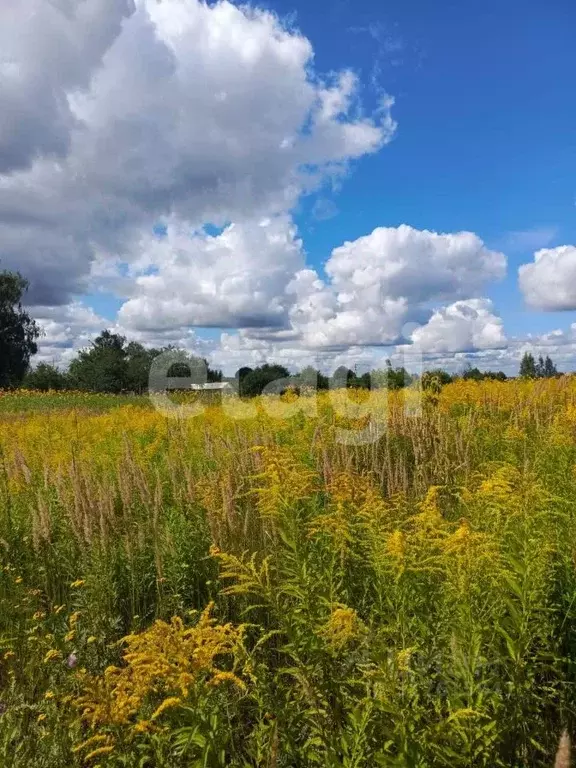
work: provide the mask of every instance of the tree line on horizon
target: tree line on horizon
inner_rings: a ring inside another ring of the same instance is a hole
[[[276,363],[241,367],[233,378],[225,378],[220,370],[210,368],[206,360],[170,346],[159,348],[149,348],[106,329],[85,349],[78,352],[66,371],[43,361],[32,369],[30,363],[37,350],[37,343],[42,331],[21,304],[29,283],[18,273],[3,271],[0,275],[0,390],[21,387],[42,391],[55,390],[75,390],[119,394],[123,392],[142,394],[148,391],[149,375],[153,360],[161,353],[170,352],[174,359],[168,372],[171,377],[193,377],[209,382],[236,381],[240,395],[248,397],[259,395],[274,382],[283,381],[286,387],[297,389],[311,388],[323,390],[334,387],[402,389],[418,379],[403,367],[394,367],[388,359],[385,368],[360,374],[342,365],[330,377],[310,366],[294,375],[284,366]],[[460,374],[452,374],[440,368],[423,372],[421,379],[422,388],[437,390],[456,379],[480,381],[486,379],[505,381],[508,377],[504,372],[483,371],[469,364]],[[526,379],[549,378],[560,375],[550,357],[536,359],[527,351],[521,360],[519,376]]]

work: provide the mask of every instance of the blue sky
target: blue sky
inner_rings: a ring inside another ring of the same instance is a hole
[[[572,2],[493,2],[334,0],[258,0],[252,5],[196,0],[90,0],[64,16],[57,1],[32,0],[35,14],[14,13],[0,35],[0,62],[11,79],[0,100],[7,127],[0,134],[0,247],[6,266],[21,268],[31,282],[30,300],[47,331],[41,355],[50,360],[64,347],[71,355],[105,324],[149,344],[194,344],[230,364],[276,356],[296,366],[309,354],[342,354],[351,349],[366,365],[396,351],[406,322],[424,322],[425,328],[411,339],[430,358],[457,367],[477,354],[487,366],[514,367],[527,344],[554,350],[565,367],[576,368],[576,103],[574,95],[576,8]],[[317,184],[311,193],[301,169],[314,169]],[[533,259],[540,248],[548,249],[538,265]]]
[[[365,234],[377,226],[396,226],[405,222],[417,228],[448,232],[463,230],[477,232],[490,246],[504,249],[509,259],[508,278],[488,290],[510,333],[543,332],[575,321],[576,314],[527,311],[517,285],[517,267],[530,260],[536,247],[576,242],[576,102],[573,79],[576,72],[576,5],[565,0],[552,3],[487,1],[482,3],[393,1],[381,4],[372,0],[333,3],[320,1],[312,3],[272,2],[267,5],[283,15],[295,12],[294,21],[313,41],[320,70],[349,66],[360,71],[367,90],[374,90],[371,82],[376,69],[377,84],[395,97],[394,115],[399,127],[394,142],[379,154],[361,159],[334,200],[339,212],[333,220],[311,221],[309,204],[298,219],[306,233],[306,245],[311,258],[319,261],[338,243]],[[531,247],[525,247],[530,238],[513,238],[510,233],[536,231]],[[552,238],[538,237],[538,230],[549,230]]]
[[[326,190],[318,196],[329,213],[314,214],[315,196],[303,199],[295,214],[311,263],[319,268],[334,247],[372,231],[375,227],[408,224],[416,228],[450,232],[470,229],[492,247],[504,250],[508,258],[508,277],[488,290],[510,334],[541,333],[576,321],[576,312],[537,312],[527,310],[517,284],[517,266],[530,260],[535,248],[576,242],[576,103],[573,80],[576,69],[576,7],[567,0],[552,3],[487,1],[480,4],[452,2],[349,0],[302,2],[295,0],[270,0],[257,5],[273,10],[313,42],[316,68],[322,73],[349,67],[359,73],[366,105],[379,98],[383,91],[393,96],[398,130],[392,144],[383,151],[360,160],[336,192]],[[89,299],[96,310],[113,319],[122,301],[98,293]]]

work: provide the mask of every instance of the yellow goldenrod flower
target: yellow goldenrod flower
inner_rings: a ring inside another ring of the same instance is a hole
[[[44,699],[46,700],[50,700],[55,698],[55,694],[53,691],[49,690],[44,694]]]
[[[396,659],[397,665],[399,670],[404,671],[408,671],[410,667],[410,661],[413,654],[415,650],[414,648],[408,648],[400,650],[397,654]]]
[[[48,663],[57,659],[61,658],[61,654],[58,650],[54,649],[50,649],[46,654],[44,658],[44,663]]]
[[[135,724],[133,728],[134,732],[139,733],[146,733],[152,731],[154,727],[152,723],[148,720],[140,720]]]
[[[79,744],[72,749],[72,752],[76,754],[84,749],[88,748],[100,743],[109,741],[109,736],[101,734],[97,734],[89,738],[83,742]]]
[[[71,589],[72,588],[79,588],[84,586],[86,581],[82,579],[78,579],[70,584]]]
[[[84,762],[88,762],[96,757],[107,755],[113,752],[114,748],[113,746],[106,746],[95,749],[84,757]]]
[[[353,640],[359,638],[363,627],[361,622],[355,610],[343,605],[334,608],[327,622],[321,630],[320,635],[324,637],[332,647],[339,650]]]
[[[405,537],[402,531],[396,529],[388,538],[386,544],[386,550],[389,555],[398,561],[402,561],[404,558],[406,550],[406,542]]]
[[[169,697],[163,701],[160,705],[154,712],[151,717],[151,721],[153,721],[159,717],[162,713],[169,709],[177,707],[182,704],[182,700],[178,697]]]
[[[246,690],[246,686],[244,682],[233,673],[228,671],[222,671],[215,674],[214,676],[210,681],[210,685],[217,686],[225,682],[229,682],[235,685],[243,690]]]
[[[92,727],[100,725],[128,725],[139,712],[145,701],[161,691],[169,694],[158,707],[150,719],[155,720],[166,710],[180,705],[194,685],[208,683],[222,671],[215,668],[215,659],[225,654],[233,654],[241,642],[244,628],[218,624],[210,615],[214,604],[210,604],[201,614],[195,626],[186,627],[180,617],[174,617],[169,624],[158,620],[146,631],[129,635],[123,641],[126,648],[123,667],[108,667],[100,677],[85,676],[84,694],[77,702],[83,720]],[[217,683],[232,679],[242,688],[242,680],[224,672]]]

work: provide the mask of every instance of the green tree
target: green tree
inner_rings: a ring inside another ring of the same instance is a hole
[[[421,383],[422,389],[437,392],[441,390],[443,386],[452,382],[454,378],[448,372],[442,369],[434,369],[429,371],[425,371],[422,375]]]
[[[238,384],[238,391],[241,396],[249,396],[245,388],[244,384],[247,378],[253,371],[252,367],[246,366],[242,366],[237,372],[236,377]]]
[[[386,360],[386,385],[388,389],[393,390],[401,389],[407,386],[411,381],[411,376],[404,367],[398,367],[394,368],[390,360]]]
[[[485,374],[476,367],[472,367],[469,363],[464,370],[461,377],[465,380],[481,381],[485,378]]]
[[[339,366],[334,372],[332,378],[332,388],[339,388],[354,387],[356,384],[356,374],[350,369],[345,366]]]
[[[312,366],[306,366],[297,376],[298,386],[303,387],[312,387],[319,390],[327,390],[329,387],[329,378],[323,374]]]
[[[499,381],[506,381],[508,377],[503,371],[488,371],[484,373],[484,377],[487,379]]]
[[[30,359],[37,351],[36,339],[40,336],[40,330],[35,322],[22,307],[22,299],[28,288],[28,282],[18,273],[3,271],[0,275],[0,388],[9,388],[19,385],[22,381],[29,367]]]
[[[358,376],[356,374],[354,385],[356,388],[367,389],[372,389],[371,375],[368,371]]]
[[[252,397],[262,394],[266,386],[271,383],[280,379],[285,379],[290,377],[290,373],[284,366],[277,364],[265,364],[255,368],[245,375],[241,381],[241,392],[242,396]]]
[[[133,341],[128,343],[125,348],[126,366],[126,375],[125,388],[133,392],[141,394],[147,390],[150,369],[153,359],[159,354],[160,350],[154,348],[146,349],[142,344]]]
[[[127,388],[128,378],[128,364],[125,346],[126,339],[105,329],[94,341],[88,349],[82,350],[70,364],[69,373],[71,382],[75,388],[96,392],[118,393]]]
[[[179,349],[169,346],[162,349],[161,352],[172,352],[175,357],[175,362],[171,365],[168,375],[175,378],[182,377],[191,378],[194,383],[203,384],[207,382],[218,382],[222,381],[222,373],[220,370],[210,369],[207,359],[192,355],[183,349]]]
[[[23,381],[23,387],[27,389],[42,391],[55,390],[62,390],[68,388],[68,378],[66,374],[59,370],[56,366],[45,363],[41,363],[27,373]]]
[[[519,375],[523,378],[536,378],[538,374],[537,373],[537,368],[536,363],[534,357],[530,352],[526,352],[523,357],[521,361]]]
[[[550,357],[546,356],[544,363],[544,376],[547,378],[552,378],[558,375],[558,372],[556,366]]]

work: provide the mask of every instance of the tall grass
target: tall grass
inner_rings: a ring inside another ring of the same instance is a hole
[[[217,405],[195,419],[166,419],[140,400],[116,407],[90,407],[77,395],[58,395],[58,407],[43,408],[40,395],[29,395],[23,414],[22,396],[3,396],[0,429],[0,747],[5,766],[364,766],[552,766],[561,732],[573,730],[576,590],[576,382],[567,377],[547,382],[458,382],[427,398],[419,415],[404,409],[400,393],[380,402],[389,424],[379,441],[355,445],[339,443],[337,429],[363,424],[336,411],[327,394],[320,397],[317,411],[278,420],[262,401],[247,419],[232,419]]]

